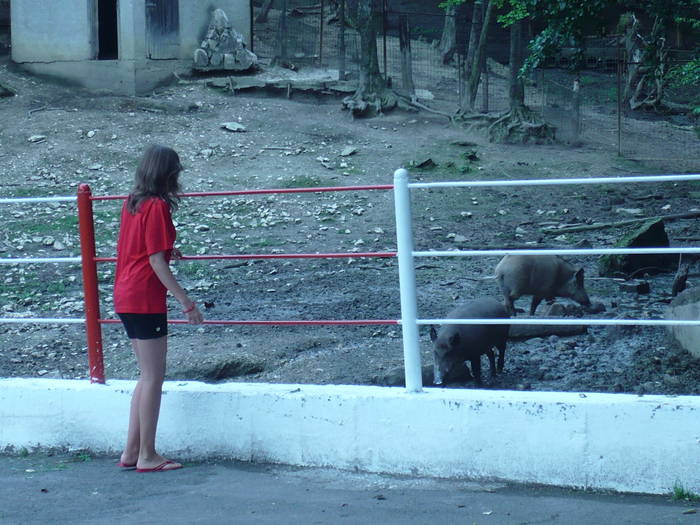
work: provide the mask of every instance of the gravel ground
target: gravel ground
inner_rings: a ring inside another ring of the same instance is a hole
[[[128,193],[136,163],[146,143],[161,142],[178,149],[186,166],[183,181],[186,192],[272,188],[390,184],[395,168],[415,166],[430,158],[436,166],[411,170],[412,180],[505,179],[606,176],[665,172],[665,166],[648,166],[618,158],[600,144],[531,146],[497,146],[436,116],[398,112],[370,120],[352,120],[335,97],[294,94],[290,100],[259,91],[231,96],[188,78],[145,97],[133,98],[95,95],[26,76],[0,56],[0,81],[18,91],[15,97],[0,99],[0,196],[75,195],[78,183],[87,182],[96,195]],[[600,186],[425,190],[412,193],[416,249],[609,246],[628,230],[613,228],[553,235],[559,226],[686,212],[696,206],[692,183]],[[178,379],[354,384],[393,383],[399,380],[402,355],[400,329],[394,326],[321,327],[173,326],[168,377]],[[179,247],[185,255],[254,253],[381,252],[396,250],[392,193],[385,191],[185,198],[176,213]],[[207,319],[399,319],[398,271],[394,258],[183,261],[175,265],[178,277],[204,307]],[[669,339],[662,328],[592,328],[576,336],[545,335],[509,341],[504,373],[485,383],[485,388],[685,394],[699,393],[700,365]],[[86,377],[85,340],[81,326],[1,324],[0,329],[0,377]],[[1,316],[82,317],[81,280],[78,265],[2,265]],[[0,257],[77,256],[79,247],[73,203],[29,207],[1,206]],[[419,317],[439,318],[462,299],[500,294],[492,276],[498,257],[421,259],[417,263]],[[585,268],[589,295],[606,309],[595,317],[661,317],[670,298],[672,273],[649,275],[650,294],[622,292],[616,280],[598,276],[596,256],[571,261]],[[103,328],[107,377],[134,378],[136,366],[120,326]],[[118,205],[110,201],[95,204],[98,255],[113,256],[118,226]],[[673,246],[686,246],[697,230],[691,219],[668,221],[665,225]],[[113,317],[110,293],[113,268],[107,263],[99,267],[103,317]],[[428,330],[420,332],[424,364],[432,362]],[[240,122],[247,131],[232,134],[221,127],[222,122]],[[614,115],[602,110],[596,121],[612,125]],[[692,260],[689,286],[697,279],[697,264]],[[570,315],[582,313],[562,299]],[[452,386],[472,388],[470,382]]]

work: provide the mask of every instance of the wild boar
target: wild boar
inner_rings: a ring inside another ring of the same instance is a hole
[[[492,378],[496,375],[495,357],[492,348],[496,347],[499,351],[498,362],[498,371],[503,371],[506,345],[509,328],[507,324],[466,324],[462,325],[444,325],[437,331],[431,326],[430,336],[434,346],[434,384],[438,385],[455,379],[467,373],[465,361],[469,360],[471,364],[471,373],[476,383],[481,385],[481,355],[486,354],[489,359]],[[448,319],[490,319],[509,318],[507,311],[500,302],[492,298],[480,298],[466,302],[446,314]]]
[[[530,308],[530,315],[534,315],[535,310],[543,298],[553,302],[555,297],[565,297],[570,298],[585,307],[590,307],[591,303],[584,287],[584,268],[575,269],[570,263],[557,256],[551,255],[506,255],[498,264],[495,269],[495,275],[504,297],[507,310],[511,316],[515,316],[514,300],[524,295],[532,295],[532,300]]]

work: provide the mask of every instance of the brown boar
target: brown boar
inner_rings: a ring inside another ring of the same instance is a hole
[[[530,308],[530,315],[534,315],[535,310],[543,299],[553,301],[555,297],[565,297],[570,298],[585,307],[590,307],[591,303],[584,286],[584,273],[583,268],[576,269],[569,263],[556,255],[507,255],[496,265],[495,274],[505,300],[505,305],[510,315],[515,316],[514,300],[524,295],[532,295],[532,300]]]

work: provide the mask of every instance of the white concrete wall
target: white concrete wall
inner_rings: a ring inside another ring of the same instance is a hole
[[[14,0],[11,4],[12,30],[12,58],[33,73],[58,77],[84,86],[90,89],[109,89],[114,93],[130,95],[146,93],[165,80],[172,79],[172,71],[186,71],[191,67],[194,50],[199,46],[208,26],[211,14],[217,6],[225,10],[234,28],[250,43],[250,15],[249,0],[180,0],[180,60],[146,60],[146,20],[144,0],[118,0],[119,46],[119,61],[93,61],[95,53],[92,0]]]
[[[601,394],[549,393],[447,389],[429,389],[419,394],[409,394],[399,388],[228,383],[216,385],[191,382],[166,383],[158,441],[161,452],[182,459],[221,456],[245,460],[276,462],[304,466],[328,466],[372,472],[484,479],[495,479],[576,487],[650,493],[668,493],[676,481],[694,492],[700,491],[700,472],[697,468],[700,445],[700,398]],[[132,381],[110,381],[107,386],[78,381],[23,379],[0,379],[0,447],[58,447],[87,448],[100,453],[118,453],[124,442]]]
[[[44,62],[74,60],[92,59],[93,47],[91,43],[92,30],[88,7],[90,0],[62,0],[58,1],[36,0],[12,0],[11,5],[12,45],[12,59],[17,62]]]

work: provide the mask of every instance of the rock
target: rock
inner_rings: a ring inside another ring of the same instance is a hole
[[[209,65],[209,58],[206,52],[201,48],[197,48],[194,53],[194,62],[195,68],[203,68]]]
[[[606,311],[606,308],[604,304],[599,302],[592,302],[590,307],[586,308],[585,311],[590,314],[592,314],[601,313]]]
[[[432,158],[429,157],[419,161],[414,162],[414,168],[419,169],[431,169],[437,166],[435,162],[434,162]]]
[[[405,372],[403,366],[398,366],[384,373],[373,376],[371,380],[373,384],[376,384],[382,386],[405,386]],[[424,386],[429,386],[433,385],[433,367],[430,365],[422,365],[422,381]]]
[[[693,287],[682,292],[672,300],[666,311],[665,318],[669,320],[700,320],[700,287]],[[696,358],[700,358],[700,326],[670,326],[666,328],[670,334],[678,343],[683,348]]]
[[[245,126],[237,122],[226,122],[221,124],[221,128],[227,131],[232,132],[245,132],[246,130]]]
[[[216,9],[213,14],[206,35],[199,48],[194,51],[193,60],[195,69],[204,70],[223,70],[244,71],[254,68],[257,64],[257,56],[247,49],[242,35],[232,28],[225,12],[221,9]]]
[[[40,143],[46,141],[47,137],[44,135],[32,135],[26,139],[30,142],[35,143]]]
[[[599,272],[601,276],[610,276],[629,275],[640,269],[646,269],[648,273],[655,273],[668,270],[674,263],[676,256],[670,255],[642,254],[638,255],[604,255],[599,258]],[[619,240],[614,246],[624,248],[647,247],[670,247],[669,240],[665,230],[663,220],[652,219],[643,224],[640,228]]]
[[[340,156],[345,157],[352,155],[358,151],[356,147],[351,146],[347,146],[341,151]]]
[[[643,214],[643,210],[639,208],[619,208],[615,210],[615,212],[621,214],[625,214],[635,216],[640,216]]]
[[[7,87],[2,84],[0,84],[0,97],[10,97],[15,95],[15,91]]]
[[[650,289],[650,284],[648,281],[636,280],[630,281],[622,281],[618,282],[618,286],[622,291],[640,294],[649,294],[651,290]]]
[[[544,315],[548,317],[562,317],[566,315],[566,310],[563,304],[556,302],[550,305],[545,308]]]
[[[187,369],[178,369],[177,365],[170,367],[169,377],[206,381],[219,381],[230,378],[258,373],[264,370],[263,364],[255,361],[247,356],[236,356],[212,362],[199,362]]]

